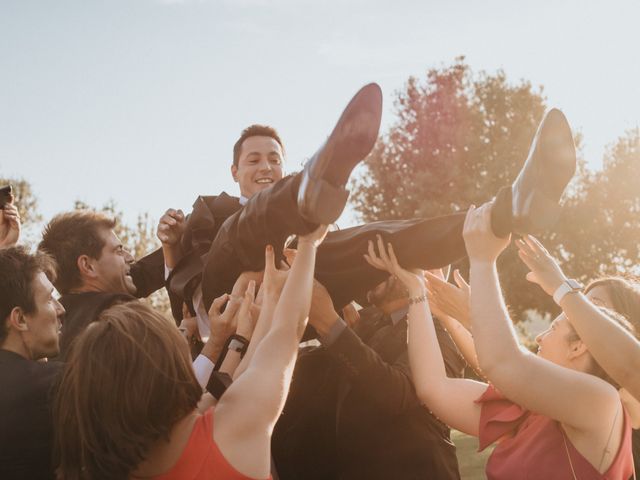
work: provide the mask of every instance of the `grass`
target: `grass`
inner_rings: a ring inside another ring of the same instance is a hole
[[[452,430],[451,437],[457,448],[457,454],[461,476],[462,480],[485,480],[485,466],[487,459],[491,452],[490,448],[480,453],[477,452],[478,446],[478,439],[457,431]]]

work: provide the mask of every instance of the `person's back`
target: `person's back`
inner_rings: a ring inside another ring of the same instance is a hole
[[[36,362],[25,358],[11,351],[0,349],[0,413],[0,479],[53,478],[51,466],[52,439],[50,405],[51,390],[61,366],[58,362]]]
[[[213,406],[202,414],[194,414],[176,426],[171,433],[171,443],[165,443],[164,447],[156,450],[153,458],[149,458],[134,472],[134,477],[143,477],[155,480],[180,480],[184,479],[197,480],[250,480],[250,478],[237,471],[226,459],[213,439],[215,412]],[[158,466],[164,464],[172,465],[164,472],[157,475],[146,475],[147,472],[158,471]]]
[[[390,389],[399,387],[385,383],[373,385],[352,384],[348,392],[341,401],[340,408],[338,447],[341,474],[339,478],[351,479],[360,478],[415,478],[420,477],[450,479],[459,478],[458,465],[454,445],[450,438],[450,429],[423,407],[413,391],[406,394],[406,399],[397,411],[391,412],[368,399],[367,389]],[[388,324],[379,327],[365,342],[389,367],[404,373],[410,380],[410,372],[406,341],[407,329],[404,308],[388,317]],[[464,362],[448,334],[436,322],[436,329],[448,375],[453,378],[462,376]],[[373,320],[366,317],[377,314],[375,307],[361,312],[361,323]]]

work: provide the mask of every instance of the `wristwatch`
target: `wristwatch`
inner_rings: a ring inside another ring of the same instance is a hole
[[[555,303],[559,305],[564,296],[569,293],[574,292],[581,292],[584,286],[574,279],[566,279],[556,290],[553,295],[553,299]]]
[[[249,344],[249,340],[242,336],[237,334],[233,334],[228,338],[223,347],[214,365],[214,372],[219,370],[226,356],[228,351],[234,351],[240,353],[240,357],[243,358],[248,348]]]

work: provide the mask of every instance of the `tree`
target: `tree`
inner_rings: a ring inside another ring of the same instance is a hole
[[[628,131],[607,149],[604,158],[602,170],[585,175],[580,190],[572,197],[568,203],[554,239],[569,273],[584,281],[598,276],[640,274],[640,181],[640,129],[636,128]]]
[[[364,221],[438,216],[465,209],[469,204],[480,204],[491,199],[501,187],[510,185],[524,163],[534,134],[546,108],[542,87],[534,88],[528,81],[509,83],[503,70],[491,75],[485,72],[475,74],[460,56],[451,66],[428,71],[424,80],[411,77],[402,91],[398,92],[395,104],[397,120],[381,138],[365,163],[365,171],[353,183],[352,203]],[[499,265],[507,302],[516,315],[532,308],[544,310],[553,309],[553,304],[542,291],[525,280],[525,271],[512,246],[500,259]],[[583,190],[582,175],[578,175],[571,192],[576,198]],[[553,250],[568,244],[544,235],[543,239]],[[465,260],[458,265],[465,272],[468,267]],[[580,163],[580,172],[584,173],[584,164]]]

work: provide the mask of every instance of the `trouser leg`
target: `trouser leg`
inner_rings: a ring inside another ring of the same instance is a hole
[[[385,242],[391,243],[401,265],[407,268],[433,269],[443,267],[466,255],[462,234],[465,212],[428,219],[376,222],[336,232],[331,232],[318,249],[316,267],[316,278],[328,289],[336,308],[341,308],[352,300],[362,298],[368,291],[387,278],[388,274],[369,265],[364,258],[370,240],[375,242],[377,234],[381,236]]]
[[[434,269],[446,266],[467,255],[462,234],[466,212],[460,212],[455,214],[427,219],[376,222],[330,233],[318,249],[316,267],[316,277],[328,290],[334,302],[335,307],[339,309],[354,299],[361,299],[371,289],[386,279],[388,274],[369,265],[363,257],[370,240],[375,241],[377,235],[381,235],[385,243],[391,243],[400,264],[406,268]],[[506,237],[511,230],[511,188],[504,188],[498,193],[492,209],[492,229],[496,235]]]
[[[203,299],[208,309],[213,299],[225,293],[230,292],[237,277],[244,271],[258,271],[264,269],[264,253],[266,245],[272,245],[276,253],[276,260],[279,264],[284,243],[291,234],[305,234],[314,230],[316,226],[305,221],[298,213],[297,196],[301,175],[297,174],[280,180],[270,188],[255,194],[244,207],[226,220],[218,232],[205,259],[202,283]]]

